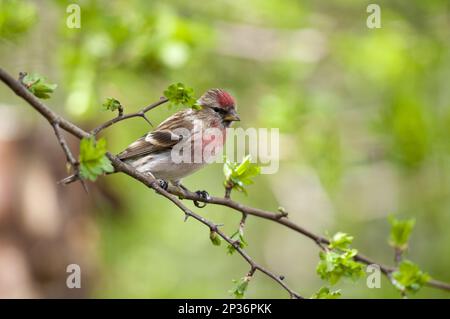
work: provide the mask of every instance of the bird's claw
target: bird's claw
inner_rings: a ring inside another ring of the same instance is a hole
[[[209,194],[208,192],[204,190],[202,191],[199,190],[195,192],[201,199],[209,200],[210,198]],[[202,208],[206,206],[207,204],[208,203],[202,202],[200,202],[196,200],[194,200],[194,205],[199,208]]]
[[[167,190],[169,185],[167,181],[161,179],[159,180],[158,181],[159,185],[162,189]]]
[[[194,192],[200,197],[207,200],[210,199],[210,196],[208,192],[204,190],[200,191],[201,190]]]

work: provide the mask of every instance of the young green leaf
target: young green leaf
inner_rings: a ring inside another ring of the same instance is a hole
[[[342,252],[331,251],[321,252],[319,253],[320,260],[316,270],[321,279],[326,280],[332,285],[336,284],[342,277],[349,278],[355,281],[362,277],[365,273],[362,264],[353,260],[357,253],[357,249],[348,249]]]
[[[107,98],[103,103],[102,105],[103,109],[113,111],[119,110],[122,107],[121,102],[114,98]]]
[[[227,248],[227,254],[231,255],[235,253],[234,252],[236,251],[236,249],[233,245],[229,244],[228,243],[226,250]]]
[[[29,91],[37,97],[43,99],[49,99],[56,88],[58,84],[53,84],[46,82],[45,78],[35,73],[36,74],[28,74],[23,77],[21,81],[26,86]]]
[[[213,245],[218,246],[220,246],[222,241],[221,240],[220,236],[215,231],[211,231],[210,234],[210,239],[213,244]]]
[[[251,159],[250,155],[247,155],[240,164],[230,162],[229,160],[226,160],[223,167],[223,171],[225,176],[225,180],[224,184],[225,188],[230,188],[247,194],[245,186],[253,183],[253,177],[259,175],[261,170],[259,166],[253,163],[251,163]]]
[[[246,172],[246,171],[249,167],[251,163],[250,160],[251,160],[251,156],[249,155],[247,155],[243,160],[237,167],[235,171],[237,176],[240,176]]]
[[[231,176],[234,170],[235,170],[236,164],[234,163],[232,163],[228,160],[226,160],[223,166],[223,172],[225,176],[226,180],[232,179],[231,178]]]
[[[334,235],[330,241],[329,248],[332,249],[338,249],[343,250],[348,249],[352,242],[354,238],[354,237],[342,232],[339,232]]]
[[[311,296],[311,299],[338,299],[341,295],[341,294],[340,290],[332,291],[327,287],[321,287],[318,291]]]
[[[234,280],[232,281],[236,284],[234,288],[228,292],[236,297],[234,298],[241,299],[243,298],[248,287],[248,284],[251,278],[252,277],[246,276],[238,280]]]
[[[354,237],[342,232],[338,232],[330,239],[330,243],[325,251],[319,253],[320,260],[317,266],[316,271],[319,276],[333,285],[337,283],[342,277],[349,278],[355,281],[365,275],[364,269],[362,264],[354,260],[354,258],[357,254],[357,250],[350,247]]]
[[[421,288],[430,280],[430,276],[426,273],[420,270],[418,266],[409,260],[405,260],[400,263],[398,270],[392,273],[392,282],[396,288],[403,292],[417,292]]]
[[[391,229],[389,243],[392,246],[401,250],[406,250],[408,246],[408,242],[413,229],[415,225],[415,220],[414,218],[402,220],[397,219],[393,216],[389,216],[389,221],[391,225]]]
[[[169,101],[171,105],[177,106],[181,106],[190,107],[195,109],[202,108],[196,104],[196,100],[193,95],[194,93],[193,89],[185,86],[183,83],[178,83],[170,85],[164,92],[164,95]]]
[[[238,230],[230,236],[231,239],[236,240],[239,247],[239,248],[243,248],[248,245],[243,235],[240,230]],[[227,253],[230,255],[232,255],[236,250],[235,246],[230,244],[228,244],[227,247]]]
[[[110,161],[106,156],[106,141],[103,137],[97,141],[93,138],[83,138],[80,143],[80,153],[79,157],[80,169],[80,174],[83,179],[88,179],[94,182],[98,176],[104,173],[113,172],[114,169]]]

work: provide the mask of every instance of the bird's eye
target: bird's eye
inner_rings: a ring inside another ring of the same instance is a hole
[[[217,107],[213,107],[212,109],[216,112],[220,114],[224,114],[228,112],[227,111],[221,108]]]

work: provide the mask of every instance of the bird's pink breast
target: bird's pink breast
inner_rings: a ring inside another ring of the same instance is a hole
[[[213,130],[206,130],[203,134],[202,139],[202,143],[203,147],[210,144],[211,143],[215,143],[216,146],[220,147],[224,145],[226,137],[226,129],[224,128],[215,127],[211,129]]]

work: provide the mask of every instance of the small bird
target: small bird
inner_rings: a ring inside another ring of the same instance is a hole
[[[181,179],[193,173],[208,164],[213,156],[222,148],[226,137],[226,129],[231,126],[232,122],[241,120],[236,111],[236,104],[234,98],[228,93],[221,89],[209,89],[197,102],[199,109],[191,108],[179,111],[165,120],[154,130],[146,134],[131,144],[123,151],[117,155],[119,159],[129,164],[140,172],[147,173],[159,180],[162,187],[167,188],[169,182],[175,186],[187,190],[181,183]],[[185,151],[192,151],[187,161],[176,161],[173,157],[174,148],[179,149],[181,154]],[[208,145],[213,151],[205,156],[203,152]],[[200,159],[196,158],[195,152],[200,152]],[[211,134],[207,132],[214,132],[220,134]]]
[[[211,158],[203,153],[204,149],[209,145],[214,151],[209,155],[214,156],[223,145],[226,137],[226,129],[231,126],[232,122],[241,120],[236,111],[236,104],[234,98],[228,93],[221,89],[209,89],[197,102],[199,109],[191,108],[179,111],[165,120],[154,130],[146,134],[131,144],[123,151],[117,155],[119,159],[129,164],[140,172],[147,173],[160,180],[162,188],[167,188],[167,182],[186,190],[179,180],[184,177],[190,175],[210,162]],[[182,156],[185,150],[192,152],[187,157],[187,161],[176,161],[173,157],[174,148],[179,149]],[[195,152],[199,152],[200,158],[195,158]],[[215,135],[208,134],[209,131],[219,133]]]

